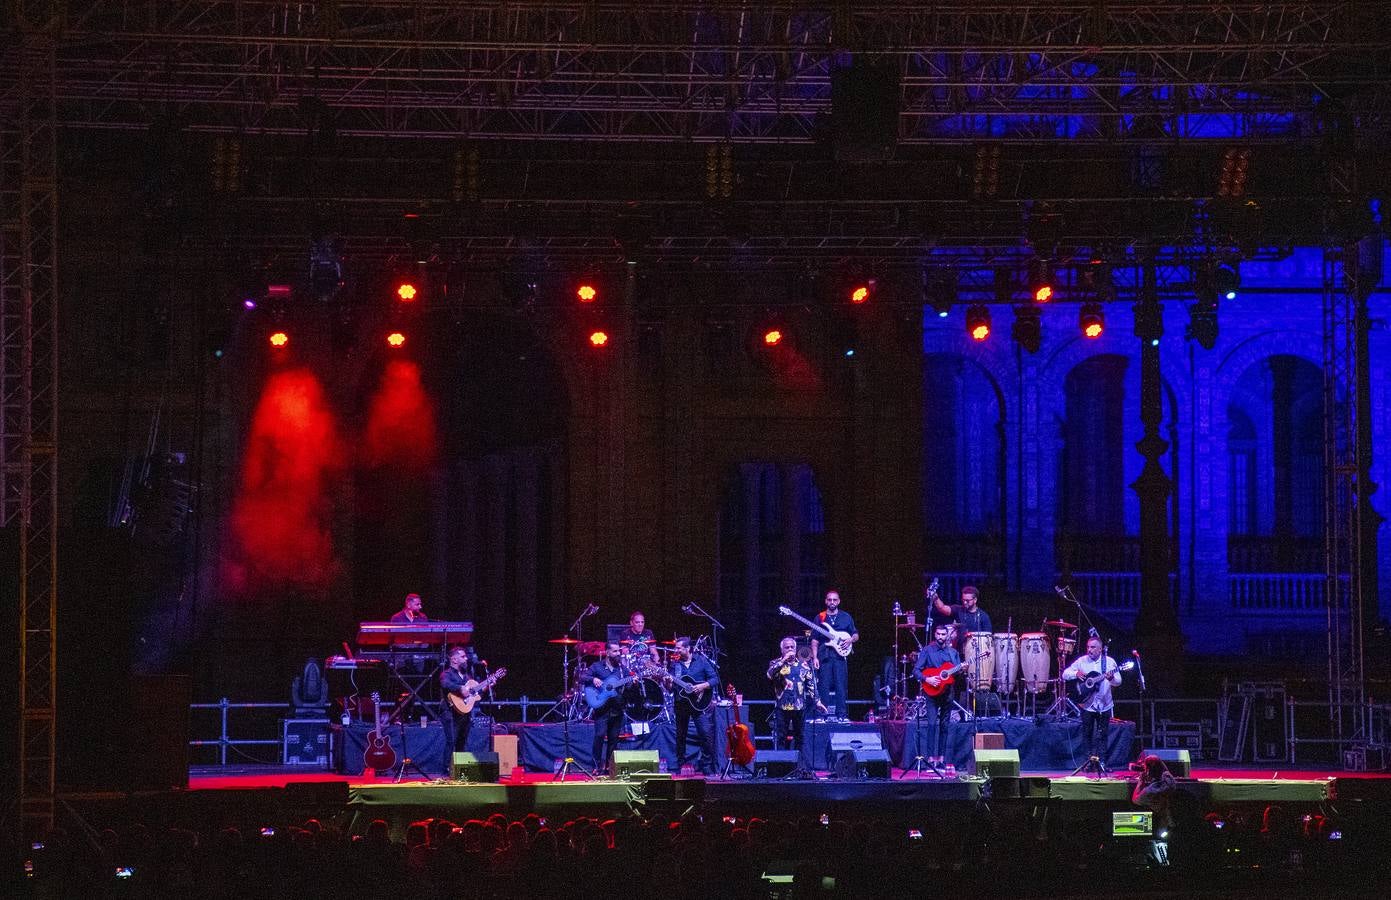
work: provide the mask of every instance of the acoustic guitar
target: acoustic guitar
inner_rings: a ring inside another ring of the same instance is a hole
[[[613,701],[619,694],[625,686],[640,679],[638,675],[624,677],[612,676],[603,682],[601,687],[595,687],[592,683],[584,685],[583,692],[585,700],[591,710],[598,710]]]
[[[969,667],[969,662],[964,661],[958,664],[947,664],[937,667],[927,667],[921,670],[920,675],[922,693],[930,697],[935,697],[939,696],[948,690],[954,682],[955,673]],[[935,677],[941,680],[934,686],[926,679]]]
[[[384,732],[385,727],[381,713],[380,694],[375,692],[371,695],[374,708],[374,730],[369,733],[367,745],[364,754],[364,762],[366,767],[378,773],[390,769],[396,764],[397,758],[388,738]]]
[[[1079,704],[1086,704],[1097,691],[1102,680],[1108,678],[1111,674],[1128,671],[1134,668],[1135,664],[1133,660],[1129,660],[1110,670],[1105,670],[1105,658],[1103,658],[1103,669],[1080,672],[1075,682],[1075,702]]]
[[[713,698],[713,691],[704,689],[700,690],[695,690],[694,686],[699,683],[688,674],[684,674],[678,677],[669,678],[668,682],[672,688],[681,692],[680,699],[696,714],[704,713],[711,705]]]
[[[447,700],[451,708],[457,713],[461,715],[469,714],[480,700],[482,694],[507,674],[507,668],[499,668],[496,672],[490,675],[481,682],[471,679],[463,686],[459,692],[451,692],[446,695]]]
[[[751,739],[748,726],[742,723],[740,710],[742,703],[742,696],[736,693],[731,683],[727,687],[726,694],[734,702],[734,722],[728,726],[726,732],[728,757],[738,766],[746,767],[754,760],[755,748]]]

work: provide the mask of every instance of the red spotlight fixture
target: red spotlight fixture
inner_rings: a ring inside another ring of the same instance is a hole
[[[415,300],[418,294],[417,288],[411,282],[401,282],[396,289],[396,296],[403,302],[411,302]]]
[[[589,342],[592,346],[597,348],[606,346],[610,339],[608,333],[602,330],[596,329],[589,334],[588,338]]]
[[[1034,291],[1033,298],[1036,302],[1043,303],[1048,301],[1052,298],[1053,292],[1051,285],[1044,284],[1037,287]]]
[[[591,284],[585,283],[578,286],[576,293],[578,300],[583,303],[592,303],[598,298],[598,290]]]
[[[985,341],[991,333],[991,319],[989,309],[984,304],[974,304],[967,309],[966,320],[968,333],[974,341]]]
[[[269,342],[273,348],[283,348],[287,346],[289,341],[289,337],[287,333],[283,331],[275,331],[269,337]]]
[[[388,345],[393,348],[402,348],[406,342],[406,338],[404,334],[398,331],[390,333],[386,339]]]
[[[1093,302],[1083,304],[1079,314],[1079,326],[1087,339],[1094,339],[1100,337],[1104,330],[1104,318],[1101,305]]]
[[[765,346],[770,347],[778,346],[784,340],[784,335],[781,329],[777,328],[768,328],[763,335],[763,342]]]
[[[850,302],[855,305],[861,305],[867,302],[872,294],[873,288],[872,282],[855,286],[850,293]]]

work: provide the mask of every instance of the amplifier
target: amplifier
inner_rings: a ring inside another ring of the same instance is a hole
[[[332,756],[332,734],[330,721],[323,719],[284,719],[282,724],[283,758],[285,766],[311,766],[328,769]]]

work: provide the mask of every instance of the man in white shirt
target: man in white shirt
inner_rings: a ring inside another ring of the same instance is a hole
[[[1112,688],[1121,684],[1121,675],[1114,660],[1105,654],[1101,638],[1094,635],[1087,640],[1086,652],[1063,671],[1062,678],[1066,681],[1080,681],[1078,700],[1082,718],[1082,739],[1090,754],[1088,764],[1096,762],[1101,773],[1106,773],[1104,763],[1114,701]]]

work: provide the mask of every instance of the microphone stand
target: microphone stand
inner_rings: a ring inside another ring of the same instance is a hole
[[[575,762],[571,746],[570,725],[575,704],[573,700],[562,719],[563,739],[563,763],[554,780],[563,781],[572,772],[585,776],[591,780],[595,779],[594,773]],[[598,612],[598,607],[591,603],[587,605],[567,631],[567,635],[573,630],[576,642],[580,640],[581,629],[584,618]],[[563,648],[564,652],[564,674],[567,697],[574,689],[571,680],[569,657],[570,644],[564,644]]]
[[[706,618],[714,626],[710,636],[711,661],[718,670],[719,662],[721,654],[718,643],[718,632],[725,627],[714,617],[703,609],[694,601],[689,601],[681,610],[689,615]]]

